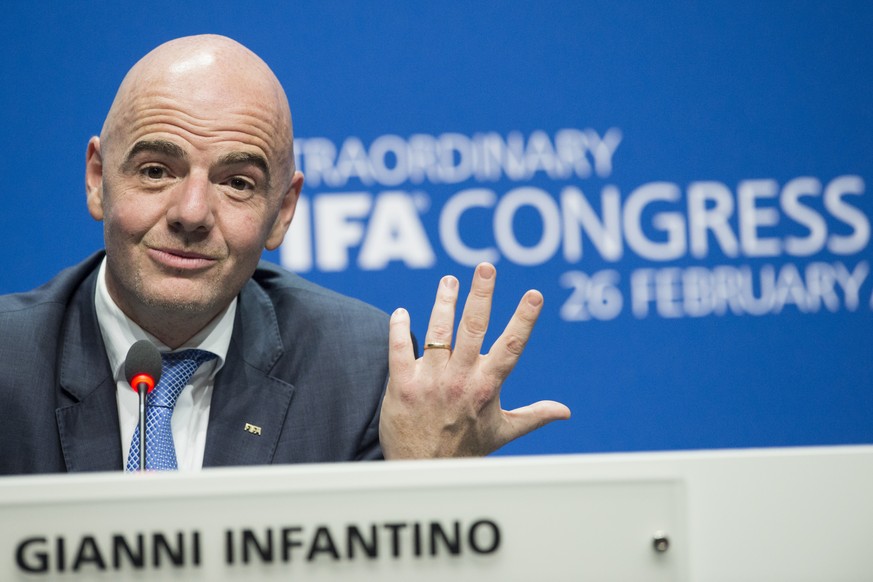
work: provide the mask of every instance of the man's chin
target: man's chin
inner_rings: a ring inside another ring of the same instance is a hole
[[[169,298],[147,298],[145,302],[151,308],[165,312],[169,315],[177,314],[181,315],[190,314],[201,314],[208,311],[213,307],[210,303],[206,302],[177,299],[170,299]]]
[[[170,293],[147,293],[141,298],[143,303],[152,309],[161,311],[170,317],[176,314],[180,316],[191,315],[201,315],[220,312],[229,303],[232,298],[225,299],[212,294],[197,293],[192,290],[176,290]]]

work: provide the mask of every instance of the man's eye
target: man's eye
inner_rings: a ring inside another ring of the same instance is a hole
[[[227,183],[230,187],[237,190],[243,190],[250,189],[253,187],[251,183],[241,178],[230,178]]]
[[[166,172],[164,168],[157,166],[148,166],[142,170],[142,174],[146,177],[150,179],[155,179],[155,180],[164,178],[166,176]]]

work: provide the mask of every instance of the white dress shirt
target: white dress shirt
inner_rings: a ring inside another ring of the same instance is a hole
[[[205,350],[216,354],[217,358],[203,364],[193,375],[179,397],[172,416],[171,423],[176,452],[178,468],[184,470],[201,469],[203,462],[207,428],[215,376],[224,364],[230,342],[237,303],[236,299],[210,323],[182,346],[173,351],[125,315],[110,296],[105,280],[106,262],[105,257],[99,271],[95,299],[97,318],[117,387],[117,401],[124,466],[126,467],[133,435],[138,422],[138,395],[129,385],[124,374],[124,364],[129,348],[139,339],[149,339],[162,353],[193,348]]]

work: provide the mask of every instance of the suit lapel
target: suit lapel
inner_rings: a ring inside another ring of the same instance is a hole
[[[203,467],[213,466],[268,464],[272,461],[294,391],[294,386],[270,375],[271,370],[284,351],[280,337],[277,318],[273,306],[265,292],[250,280],[240,294],[231,342],[225,364],[216,378],[211,404]]]
[[[94,299],[98,260],[91,274],[76,290],[67,309],[59,356],[59,379],[60,383],[59,406],[55,413],[67,471],[81,471],[120,470],[122,463],[118,414],[116,400],[116,385],[109,364],[95,312]]]

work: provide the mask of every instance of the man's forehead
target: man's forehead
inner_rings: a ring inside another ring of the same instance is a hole
[[[172,133],[188,133],[193,143],[200,134],[219,141],[229,136],[243,144],[261,149],[266,157],[290,158],[292,131],[290,113],[284,91],[270,69],[257,55],[229,38],[208,36],[182,38],[162,45],[147,55],[134,66],[123,81],[106,121],[103,137],[124,137],[120,149],[127,149],[147,133],[161,130],[161,123]]]
[[[280,167],[293,163],[291,156],[291,127],[273,102],[263,102],[257,98],[232,99],[218,87],[212,92],[207,88],[203,97],[183,92],[173,92],[175,88],[153,85],[138,93],[132,89],[127,99],[115,104],[111,123],[107,123],[104,141],[122,160],[129,160],[133,154],[146,151],[179,158],[204,159],[210,165],[232,163],[252,163],[266,172],[271,169],[281,175]]]

